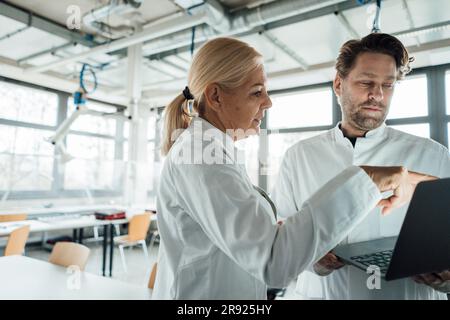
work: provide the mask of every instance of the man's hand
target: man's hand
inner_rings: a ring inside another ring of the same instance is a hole
[[[329,252],[322,258],[317,262],[315,263],[313,267],[315,272],[320,276],[324,276],[328,275],[335,270],[342,268],[345,264],[335,255],[333,253]]]
[[[427,285],[431,287],[436,290],[446,293],[450,293],[450,270],[446,270],[444,271],[439,273],[435,273],[423,274],[416,276],[413,277],[413,280],[417,283],[419,283]]]
[[[384,215],[388,214],[391,210],[399,207],[410,201],[416,187],[419,182],[438,179],[436,177],[415,172],[409,171],[404,167],[384,167],[362,166],[361,167],[371,178],[381,192],[388,191],[393,191],[393,193],[390,197],[380,200],[380,202],[376,205],[382,207],[382,214]]]

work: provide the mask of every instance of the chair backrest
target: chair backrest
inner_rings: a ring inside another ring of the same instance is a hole
[[[148,286],[148,288],[153,289],[154,289],[154,285],[157,271],[157,265],[156,261],[153,265],[150,276]]]
[[[27,214],[2,214],[4,215],[0,215],[0,222],[18,221],[25,220],[27,219]]]
[[[83,245],[77,243],[71,242],[57,242],[54,246],[49,259],[49,262],[66,267],[73,265],[79,266],[80,270],[84,270],[86,264],[90,253],[90,249]]]
[[[131,219],[129,223],[129,225],[128,236],[129,240],[134,241],[144,240],[146,238],[149,227],[150,226],[151,218],[152,213],[146,213],[142,214],[134,215]]]
[[[5,256],[16,255],[22,255],[23,252],[27,241],[30,229],[31,228],[27,225],[28,226],[23,226],[18,228],[11,232],[6,245],[4,253]]]

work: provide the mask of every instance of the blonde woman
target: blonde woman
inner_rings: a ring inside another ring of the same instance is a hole
[[[415,184],[422,177],[401,167],[350,167],[334,178],[307,201],[297,214],[289,218],[281,225],[277,224],[275,208],[267,196],[252,185],[234,144],[235,140],[257,133],[265,112],[272,104],[267,92],[262,56],[246,43],[230,38],[217,38],[206,43],[195,55],[189,73],[187,87],[166,107],[163,151],[167,156],[161,176],[157,199],[158,221],[161,239],[158,269],[153,298],[158,299],[266,299],[267,286],[278,288],[284,287],[309,265],[315,262],[337,245],[377,204],[387,209],[401,205],[409,199]],[[381,191],[394,190],[392,198],[381,200]]]

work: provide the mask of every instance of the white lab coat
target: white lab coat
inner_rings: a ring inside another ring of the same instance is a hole
[[[338,126],[320,135],[300,142],[288,149],[284,157],[276,184],[271,195],[276,205],[280,216],[288,217],[296,212],[308,198],[335,175],[351,165],[405,166],[410,170],[429,174],[440,177],[450,177],[450,156],[447,149],[434,141],[414,136],[382,125],[381,127],[367,133],[366,138],[358,138],[354,149],[349,140],[345,138]],[[367,290],[366,281],[369,275],[352,266],[346,266],[325,277],[320,277],[312,273],[312,265],[299,277],[296,290],[303,298],[351,299],[446,299],[445,295],[437,292],[427,286],[418,284],[410,279],[388,282],[382,281],[380,290]],[[341,243],[351,243],[385,237],[398,235],[408,206],[403,206],[385,217],[381,216],[379,208],[374,209]],[[334,212],[339,214],[339,207]]]
[[[177,140],[167,157],[162,171],[157,198],[158,223],[161,239],[158,270],[153,297],[157,299],[266,299],[266,285],[273,287],[283,287],[295,278],[305,267],[332,248],[357,224],[365,217],[381,198],[381,194],[370,178],[358,167],[351,167],[340,174],[304,204],[299,213],[295,214],[281,226],[277,225],[271,206],[253,187],[243,165],[233,159],[237,151],[231,138],[201,118],[196,118]],[[227,164],[205,164],[198,158],[201,153],[226,160]],[[196,164],[181,163],[184,157],[192,156],[193,151],[197,152],[193,158]],[[203,140],[198,128],[208,131]]]

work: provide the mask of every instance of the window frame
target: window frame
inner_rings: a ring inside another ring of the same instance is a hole
[[[81,198],[86,196],[85,190],[75,189],[68,190],[64,189],[64,169],[61,174],[58,171],[58,165],[57,161],[53,161],[53,166],[52,175],[53,179],[50,190],[44,190],[11,191],[7,196],[7,200],[22,200],[43,199],[66,198]],[[0,118],[0,124],[10,126],[56,131],[61,124],[67,117],[68,100],[72,95],[69,93],[9,78],[0,76],[0,81],[17,85],[27,88],[35,89],[57,94],[58,100],[57,122],[55,126],[44,125]],[[68,134],[80,135],[94,137],[109,139],[114,140],[114,160],[121,160],[123,155],[123,143],[125,140],[123,137],[123,124],[124,120],[116,120],[116,135],[112,136],[81,131],[69,130]],[[89,189],[93,197],[116,197],[122,195],[122,190]],[[94,99],[89,99],[94,102],[114,107],[118,110],[123,110],[126,106],[108,103]],[[8,192],[5,190],[0,190],[0,199]],[[53,154],[54,158],[57,154],[56,147]],[[67,141],[65,137],[64,143]]]
[[[163,158],[160,151],[161,149],[162,138],[161,134],[161,130],[164,125],[163,123],[164,119],[163,115],[165,107],[163,105],[158,107],[154,107],[150,108],[150,112],[156,117],[155,122],[155,129],[154,127],[155,133],[153,139],[147,139],[147,143],[154,143],[154,156],[153,154],[154,163],[163,163]],[[157,184],[158,186],[160,172],[156,175],[154,174],[153,186],[152,189],[147,191],[147,198],[156,198]]]
[[[266,164],[268,164],[268,153],[270,149],[269,140],[269,134],[278,134],[291,133],[315,131],[325,131],[334,128],[339,121],[341,121],[341,116],[340,107],[332,87],[333,81],[327,82],[278,90],[271,90],[268,92],[270,96],[292,94],[296,94],[307,91],[330,88],[332,92],[331,96],[332,102],[332,125],[326,125],[316,126],[285,128],[275,129],[267,128],[269,113],[268,111],[261,124],[261,129],[267,130],[267,135],[260,135],[259,144],[259,154],[262,159],[259,163],[258,186],[266,190],[268,187],[268,175],[262,174],[260,172],[267,172]]]
[[[450,64],[441,65],[418,68],[413,70],[410,75],[426,74],[427,80],[428,116],[394,119],[386,120],[386,125],[395,125],[428,123],[430,127],[430,138],[449,148],[448,127],[450,123],[450,115],[447,115],[447,105],[450,101],[446,101],[446,85],[445,80],[446,72],[450,71]],[[7,200],[18,200],[51,198],[76,198],[85,196],[85,192],[81,190],[63,190],[64,173],[58,174],[56,161],[53,163],[53,179],[51,191],[11,191]],[[1,81],[58,94],[58,111],[57,126],[52,126],[36,124],[12,120],[0,119],[0,124],[22,127],[55,131],[67,116],[67,105],[70,93],[65,92],[0,76]],[[341,111],[335,95],[332,92],[332,125],[276,129],[269,129],[267,134],[278,133],[287,133],[328,130],[333,128],[341,119]],[[74,134],[111,139],[115,141],[114,159],[123,160],[123,142],[127,140],[123,135],[124,120],[116,120],[116,136],[111,136],[71,130],[69,134]],[[293,93],[322,88],[332,88],[332,81],[322,83],[270,91],[270,95]],[[94,197],[120,196],[122,191],[100,190],[90,190]],[[161,162],[159,151],[160,140],[157,122],[155,138],[147,141],[155,143],[155,162]],[[258,148],[260,153],[266,156],[269,149],[268,136],[260,136]],[[267,176],[258,174],[258,186],[267,189]],[[107,103],[93,99],[90,100],[115,107],[119,110],[123,110],[125,106]],[[269,112],[261,123],[261,129],[267,129],[267,120]],[[161,117],[164,107],[157,107],[157,117]],[[263,164],[259,162],[259,172],[264,172]],[[148,196],[154,196],[156,188],[148,192]],[[0,198],[5,194],[5,190],[0,190]]]
[[[425,124],[429,124],[430,128],[430,138],[449,148],[448,128],[450,125],[450,115],[447,116],[446,103],[450,105],[450,101],[446,101],[446,91],[445,76],[447,71],[450,71],[450,64],[442,64],[444,65],[431,66],[414,69],[407,76],[416,76],[425,75],[427,82],[427,91],[428,115],[415,117],[392,119],[386,120],[387,125]],[[272,130],[267,128],[267,118],[270,116],[268,112],[261,124],[261,129],[267,129],[268,135],[275,133],[290,133],[327,130],[334,128],[341,119],[341,110],[334,92],[332,93],[332,103],[333,121],[332,125],[291,128],[278,129]],[[333,81],[322,83],[279,90],[269,91],[269,95],[273,95],[291,93],[296,93],[313,89],[324,88],[332,88]],[[260,141],[259,148],[263,147],[264,163],[267,163],[267,154],[269,149],[268,136],[264,137],[260,136]],[[267,189],[268,185],[268,176],[259,174],[258,184],[262,189]],[[264,172],[264,165],[259,164],[259,173]]]
[[[329,89],[331,92],[332,101],[331,105],[332,113],[331,125],[323,125],[303,127],[294,127],[280,128],[276,127],[272,128],[268,128],[269,131],[275,131],[279,133],[287,133],[294,132],[311,131],[307,129],[309,128],[313,129],[312,131],[318,130],[321,128],[327,128],[331,127],[335,120],[335,112],[336,112],[334,103],[333,98],[334,94],[332,86],[332,82],[327,82],[323,83],[304,86],[297,88],[293,88],[277,90],[269,91],[268,93],[272,98],[278,96],[282,96],[306,93],[311,92],[318,91],[322,89]],[[268,124],[271,110],[266,111],[266,124]]]

